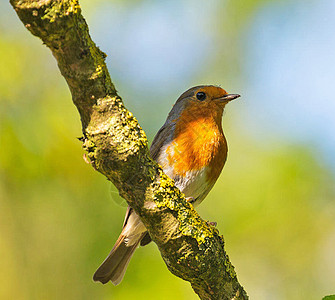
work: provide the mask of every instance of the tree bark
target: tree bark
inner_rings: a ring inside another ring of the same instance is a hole
[[[201,299],[248,299],[247,294],[239,283],[235,271],[224,249],[224,241],[216,229],[208,225],[185,199],[183,194],[175,187],[173,181],[163,173],[162,169],[149,155],[147,139],[144,132],[133,115],[126,109],[111,80],[105,62],[105,55],[90,38],[88,27],[82,15],[78,0],[42,0],[38,1],[28,0],[10,0],[11,4],[27,29],[34,35],[40,38],[51,51],[57,61],[60,70],[67,82],[71,92],[73,101],[79,112],[81,118],[83,134],[83,146],[93,167],[108,178],[117,188],[120,194],[138,214],[148,230],[153,240],[157,245],[168,268],[175,275],[190,282],[194,290]]]

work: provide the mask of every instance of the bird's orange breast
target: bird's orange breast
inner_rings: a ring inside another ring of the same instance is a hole
[[[227,154],[227,146],[221,125],[222,111],[218,110],[215,104],[205,103],[206,104],[188,106],[181,114],[176,123],[173,141],[166,151],[168,162],[173,167],[175,175],[184,176],[188,171],[199,170],[206,167],[208,177],[216,180],[220,173],[225,162]]]

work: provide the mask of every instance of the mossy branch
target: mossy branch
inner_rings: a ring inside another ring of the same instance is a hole
[[[59,1],[55,0],[11,0],[10,2],[26,28],[34,35],[40,38],[56,58],[60,71],[66,80],[72,94],[72,99],[78,110],[81,118],[83,134],[83,145],[94,168],[108,178],[118,189],[120,193],[139,215],[147,228],[153,240],[157,245],[168,268],[175,275],[190,282],[194,290],[201,299],[248,299],[247,295],[237,279],[235,271],[224,249],[224,243],[217,230],[206,223],[186,201],[183,195],[174,185],[173,181],[163,173],[162,169],[149,155],[148,144],[145,134],[132,114],[126,109],[111,80],[105,62],[105,55],[90,38],[88,27],[82,15],[78,1],[72,0]]]

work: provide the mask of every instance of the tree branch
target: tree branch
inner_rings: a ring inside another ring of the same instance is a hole
[[[160,166],[150,158],[146,136],[133,115],[124,106],[111,80],[104,60],[106,56],[91,40],[87,25],[82,15],[78,1],[72,0],[57,1],[47,0],[11,0],[10,2],[25,26],[32,34],[40,38],[52,52],[57,61],[60,70],[67,82],[74,102],[80,114],[84,136],[83,145],[94,168],[114,183],[120,193],[139,215],[159,249],[168,269],[177,276],[190,282],[194,290],[201,299],[248,299],[245,291],[238,281],[234,269],[224,249],[223,239],[215,228],[208,226],[185,199],[183,195],[174,185],[173,181],[164,174]]]

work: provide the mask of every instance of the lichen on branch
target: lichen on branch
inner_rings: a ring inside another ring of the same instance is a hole
[[[243,287],[239,283],[234,269],[224,249],[224,243],[217,230],[206,223],[186,200],[184,196],[174,185],[173,181],[165,175],[161,167],[150,158],[146,135],[131,112],[126,109],[111,80],[105,62],[105,55],[95,44],[90,37],[88,27],[82,15],[78,0],[46,0],[42,1],[24,0],[11,0],[10,2],[26,28],[34,35],[40,38],[56,58],[61,73],[67,82],[72,95],[73,102],[76,106],[81,118],[83,134],[83,146],[93,167],[114,183],[120,193],[139,215],[147,228],[153,240],[157,245],[168,268],[175,275],[190,282],[193,288],[201,299],[248,299]]]

